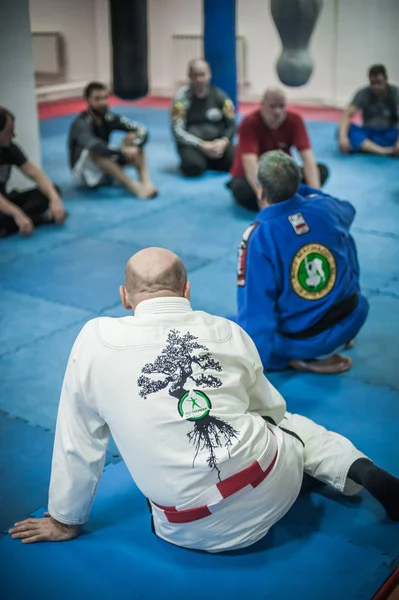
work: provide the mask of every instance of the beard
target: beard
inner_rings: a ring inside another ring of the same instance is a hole
[[[99,117],[104,117],[108,109],[108,107],[106,106],[98,109],[91,108],[91,112],[96,116]]]

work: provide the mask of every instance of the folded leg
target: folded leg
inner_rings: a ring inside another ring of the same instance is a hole
[[[233,162],[234,157],[234,153],[235,147],[231,144],[229,144],[226,149],[225,153],[221,158],[215,159],[208,159],[208,169],[223,172],[229,172]]]
[[[231,191],[235,200],[240,205],[249,210],[258,212],[259,210],[258,201],[255,193],[248,182],[244,177],[234,177],[228,182],[227,186]]]
[[[348,439],[319,425],[307,418],[296,414],[287,413],[280,425],[280,429],[295,433],[302,441],[304,445],[303,451],[304,469],[305,473],[333,487],[345,495],[354,495],[361,490],[362,486],[349,479],[348,474],[353,463],[361,458],[365,458],[364,453],[360,452]]]
[[[198,177],[205,173],[208,167],[208,163],[207,158],[201,148],[192,146],[182,146],[177,148],[181,159],[180,169],[186,177]]]
[[[375,136],[375,131],[371,128],[360,126],[361,125],[352,124],[348,132],[349,140],[352,152],[365,152],[380,155],[390,155],[393,151],[392,145],[395,143],[392,141],[391,147],[377,136]],[[379,144],[383,141],[383,145]]]
[[[305,417],[287,412],[279,427],[289,435],[299,437],[303,445],[303,456],[304,472],[308,475],[333,487],[345,495],[352,496],[364,488],[376,499],[381,503],[390,518],[395,521],[399,521],[399,479],[377,466],[351,443],[348,439],[341,435],[328,430]]]

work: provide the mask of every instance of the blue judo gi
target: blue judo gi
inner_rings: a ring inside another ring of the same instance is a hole
[[[278,370],[286,367],[290,359],[307,360],[330,354],[354,338],[364,323],[368,313],[368,301],[360,294],[359,279],[359,268],[355,243],[349,231],[355,215],[355,209],[349,202],[340,200],[302,184],[297,194],[288,200],[268,207],[259,212],[254,223],[244,232],[239,249],[238,264],[238,323],[252,338],[256,345],[265,368],[271,370]]]

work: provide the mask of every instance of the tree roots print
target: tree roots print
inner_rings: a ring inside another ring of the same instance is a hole
[[[168,394],[180,400],[189,390],[184,387],[190,379],[197,388],[219,388],[223,382],[215,375],[209,371],[221,373],[222,368],[219,362],[214,359],[206,346],[197,342],[198,338],[189,333],[181,334],[176,330],[172,330],[168,333],[166,346],[152,363],[145,364],[137,383],[140,389],[139,395],[145,400],[150,395],[168,388]],[[216,417],[207,415],[195,421],[192,431],[186,435],[194,446],[195,454],[193,461],[193,467],[199,452],[205,450],[209,453],[207,464],[212,471],[216,471],[220,481],[220,472],[217,466],[216,449],[225,447],[229,453],[233,438],[237,438],[238,433],[231,425]]]
[[[209,415],[204,418],[196,422],[192,431],[187,434],[189,441],[194,445],[195,451],[195,455],[193,461],[193,467],[199,452],[205,449],[209,451],[209,456],[207,460],[207,464],[212,471],[216,470],[220,482],[220,471],[217,466],[217,459],[215,449],[225,447],[230,455],[233,437],[237,439],[238,432],[233,427],[224,421],[215,417]]]
[[[140,396],[145,399],[151,394],[169,387],[168,394],[179,399],[189,390],[183,388],[189,378],[199,387],[206,387],[219,388],[222,384],[221,380],[213,374],[203,373],[210,370],[218,372],[222,371],[221,365],[213,359],[211,354],[205,346],[195,341],[197,338],[188,332],[181,336],[177,330],[171,330],[167,337],[167,344],[153,363],[149,363],[144,366],[137,383],[140,388]],[[195,376],[192,369],[195,364],[202,372]],[[154,379],[145,376],[154,374],[162,377]],[[193,353],[198,350],[203,352]]]

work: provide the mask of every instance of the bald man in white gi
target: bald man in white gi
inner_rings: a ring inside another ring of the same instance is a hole
[[[49,496],[48,513],[41,519],[30,518],[17,524],[10,530],[12,537],[27,543],[45,541],[63,541],[76,537],[87,520],[103,469],[108,440],[111,433],[135,483],[150,503],[155,533],[162,539],[182,547],[217,552],[247,547],[259,540],[286,514],[298,496],[305,473],[350,496],[364,487],[382,503],[391,519],[399,520],[399,480],[376,466],[346,438],[327,430],[304,417],[287,413],[285,401],[264,375],[260,358],[253,342],[239,326],[226,319],[191,309],[190,288],[183,262],[168,250],[149,248],[134,255],[127,264],[124,285],[120,290],[123,307],[135,314],[124,318],[101,317],[89,321],[80,332],[72,349],[63,384],[56,429]]]

